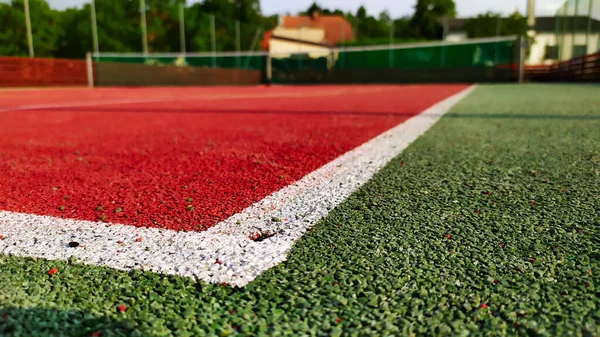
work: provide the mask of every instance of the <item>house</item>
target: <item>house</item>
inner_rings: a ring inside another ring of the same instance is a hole
[[[354,41],[354,35],[351,24],[343,17],[338,15],[320,15],[317,11],[311,16],[283,16],[280,20],[280,24],[273,30],[267,33],[263,42],[263,47],[269,50],[274,57],[287,57],[292,54],[299,53],[307,53],[313,57],[317,57],[321,55],[330,53],[330,49],[339,45],[344,41]]]
[[[526,60],[526,64],[531,65],[551,64],[557,61],[567,60],[576,57],[594,53],[600,49],[600,21],[586,16],[572,16],[568,17],[536,17],[531,31],[534,41],[529,54]],[[448,19],[446,23],[445,41],[454,42],[458,42],[468,38],[466,33],[464,27],[468,19],[464,18]],[[561,27],[565,27],[565,34],[557,34]]]

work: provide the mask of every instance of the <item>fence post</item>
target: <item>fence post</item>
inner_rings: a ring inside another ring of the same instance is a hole
[[[344,66],[344,61],[342,57],[343,54],[342,49],[343,47],[344,49],[345,33],[343,26],[343,21],[340,21],[340,42],[338,48],[338,59],[340,63],[341,68],[345,67]]]
[[[241,64],[240,56],[241,48],[241,42],[240,21],[236,20],[235,24],[236,42],[236,64],[237,68],[239,68]]]
[[[585,44],[587,49],[586,51],[587,53],[585,54],[590,54],[594,52],[594,50],[590,51],[590,46],[589,44],[590,36],[592,29],[592,18],[593,4],[593,0],[589,0],[588,18],[588,22],[587,27]]]
[[[574,55],[574,46],[576,45],[575,41],[576,37],[576,29],[577,31],[576,22],[577,16],[579,9],[579,0],[575,0],[575,6],[573,18],[573,27],[572,35],[571,52],[571,58],[574,58],[578,56]]]
[[[180,40],[180,50],[182,54],[186,54],[186,47],[185,26],[184,9],[185,5],[184,4],[180,4],[179,9],[179,20]]]
[[[519,37],[519,55],[518,76],[518,83],[523,83],[524,81],[525,67],[525,40],[523,36]]]
[[[25,0],[24,3],[25,18],[26,22],[27,38],[28,42],[29,54],[30,58],[34,58],[34,50],[32,36],[32,32],[30,15],[29,6],[29,0]]]
[[[449,29],[448,16],[444,16],[443,19],[443,31],[442,42],[444,43],[441,48],[440,64],[441,68],[445,66],[446,58],[446,49],[445,44],[449,31]]]
[[[250,52],[255,51],[257,42],[261,32],[262,32],[262,28],[258,28],[253,39],[251,46],[249,50]],[[248,55],[247,58],[244,68],[245,69],[247,69],[249,67],[252,57],[252,55]]]
[[[94,82],[93,65],[92,54],[91,52],[87,52],[86,57],[87,78],[89,88],[93,88],[94,86]]]
[[[566,37],[566,29],[568,21],[567,19],[568,17],[568,5],[566,1],[563,7],[564,7],[563,15],[562,32],[562,37],[561,50],[559,50],[560,56],[558,61],[562,61],[568,57],[564,56],[566,51],[567,51],[565,39]]]
[[[146,55],[148,54],[148,49],[147,32],[146,15],[146,11],[145,0],[140,0],[140,17],[141,21],[142,41],[143,52],[145,56]]]
[[[394,66],[394,51],[392,45],[393,47],[394,41],[394,23],[393,19],[390,18],[390,40],[389,45],[390,43],[389,58],[389,68],[393,68]]]
[[[211,26],[211,36],[212,54],[212,58],[213,68],[216,68],[216,35],[215,18],[214,14],[210,14]]]
[[[494,59],[495,66],[498,64],[499,60],[499,42],[495,42],[495,46]],[[496,30],[496,36],[497,38],[500,36],[501,32],[501,20],[502,18],[500,14],[497,19]]]
[[[96,17],[95,0],[91,0],[90,6],[92,23],[92,28],[94,53],[99,53],[99,43],[98,39],[97,22]]]

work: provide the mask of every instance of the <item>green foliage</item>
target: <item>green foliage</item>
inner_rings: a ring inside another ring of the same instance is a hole
[[[410,25],[412,29],[412,35],[415,37],[429,39],[440,39],[443,34],[443,29],[440,20],[444,17],[454,17],[456,14],[455,4],[453,0],[418,0],[415,8],[415,12],[410,21]]]
[[[260,0],[205,0],[189,4],[184,8],[186,43],[186,51],[200,52],[212,50],[211,33],[211,16],[215,17],[216,51],[236,51],[236,20],[240,21],[240,46],[242,50],[250,50],[258,34],[259,42],[263,33],[275,27],[277,23],[277,16],[264,16],[260,10]],[[409,39],[426,40],[438,38],[441,34],[438,19],[444,15],[454,15],[454,0],[418,0],[413,18],[392,18],[388,12],[381,12],[378,17],[368,15],[365,7],[361,6],[356,13],[345,13],[338,9],[323,8],[315,2],[303,14],[311,14],[317,11],[324,15],[342,15],[351,23],[357,41],[347,45],[370,45],[379,40],[388,44],[393,21],[393,36],[398,43]],[[89,1],[81,7],[57,11],[50,8],[46,0],[30,0],[34,48],[36,56],[70,58],[83,58],[87,52],[93,49],[92,27]],[[142,39],[140,25],[139,0],[95,0],[99,49],[103,52],[138,52],[142,50]],[[180,50],[179,7],[185,0],[146,0],[146,15],[149,52],[176,52]],[[23,0],[13,0],[8,4],[0,3],[0,55],[27,56],[28,51],[23,4]],[[254,48],[260,48],[260,43],[255,43]]]
[[[32,28],[32,37],[35,48],[35,55],[42,57],[52,56],[58,47],[60,37],[63,33],[63,28],[59,23],[60,19],[59,17],[60,13],[51,9],[45,0],[30,0],[29,4]],[[28,49],[23,0],[14,0],[9,4],[0,3],[0,55],[4,55],[25,56],[29,54]]]
[[[506,18],[502,18],[500,14],[488,12],[470,19],[466,22],[464,27],[469,38],[475,38],[497,36],[509,36],[513,35],[520,36],[526,36],[528,28],[527,19],[518,12],[515,12]]]
[[[266,32],[277,24],[277,17],[264,17],[260,11],[259,0],[205,0],[201,2],[192,4],[184,9],[185,20],[186,46],[187,51],[203,52],[211,50],[210,15],[215,15],[217,50],[236,50],[235,21],[240,20],[241,50],[248,50],[258,31]],[[90,8],[89,2],[80,8],[72,8],[62,11],[51,10],[46,0],[30,0],[30,9],[32,24],[34,49],[36,56],[50,56],[66,58],[83,58],[86,52],[93,50]],[[142,50],[142,41],[140,23],[139,0],[95,0],[98,30],[99,50],[107,52],[138,52]],[[179,9],[184,0],[146,0],[146,16],[149,52],[176,52],[180,50]],[[23,5],[23,0],[14,0],[9,4],[0,4],[0,55],[26,56],[28,52]]]

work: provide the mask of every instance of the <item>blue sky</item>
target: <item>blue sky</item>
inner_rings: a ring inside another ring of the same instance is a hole
[[[371,15],[377,15],[382,11],[387,9],[394,17],[406,15],[410,15],[413,11],[413,7],[416,0],[318,0],[317,2],[324,7],[333,8],[340,8],[346,11],[350,10],[354,12],[361,5],[365,5]],[[475,15],[490,10],[507,14],[517,9],[524,13],[526,6],[526,0],[455,0],[458,12],[458,16],[463,17]],[[264,14],[284,14],[287,12],[294,13],[307,8],[314,0],[296,0],[292,1],[280,0],[261,0],[261,6]],[[555,10],[565,0],[538,0],[536,11],[537,15],[553,15]],[[90,0],[48,0],[52,7],[59,9],[81,5]]]

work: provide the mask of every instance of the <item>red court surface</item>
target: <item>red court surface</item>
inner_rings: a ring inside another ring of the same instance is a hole
[[[210,227],[302,177],[330,161],[419,113],[430,106],[466,88],[462,85],[415,85],[411,86],[353,86],[214,88],[178,88],[35,90],[0,92],[0,210],[180,230],[202,230]]]

